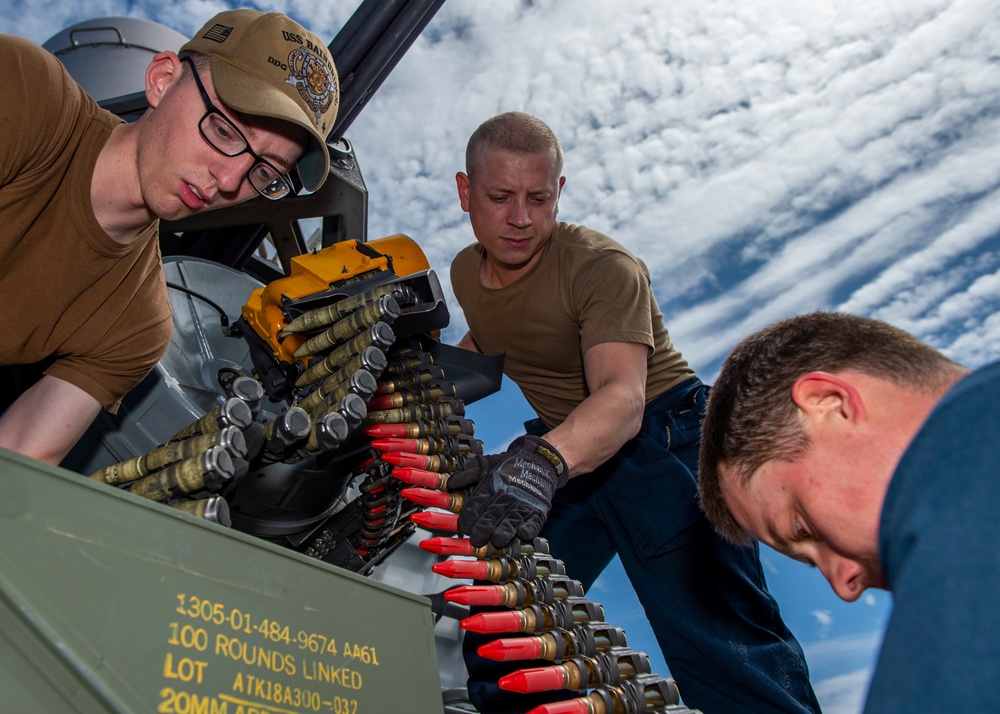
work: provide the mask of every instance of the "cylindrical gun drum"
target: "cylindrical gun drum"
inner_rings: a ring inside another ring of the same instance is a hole
[[[390,326],[384,322],[378,322],[373,326],[341,345],[303,372],[296,381],[296,386],[303,387],[320,381],[324,378],[335,373],[350,362],[357,355],[370,346],[374,346],[384,351],[391,347],[395,339],[395,335]]]
[[[213,495],[206,498],[171,502],[167,504],[171,507],[226,527],[231,527],[231,517],[228,503],[222,496]]]
[[[199,419],[175,434],[169,441],[181,440],[196,435],[220,430],[227,426],[235,426],[241,429],[246,428],[253,420],[251,408],[247,403],[238,397],[231,397],[221,404],[212,409]]]
[[[379,322],[390,323],[400,315],[400,306],[391,296],[387,295],[381,297],[374,303],[356,311],[335,323],[323,332],[302,344],[294,353],[294,357],[299,358],[309,355],[317,354],[338,344],[343,343],[365,332]]]
[[[306,411],[298,407],[293,406],[269,423],[266,428],[265,449],[269,454],[277,456],[281,455],[305,439],[309,434],[311,427],[311,419]]]
[[[280,332],[281,337],[300,332],[305,332],[331,324],[359,309],[376,301],[384,295],[391,295],[399,305],[405,306],[413,302],[415,294],[411,287],[401,283],[396,283],[376,287],[369,291],[305,313],[296,318]]]
[[[246,402],[251,409],[252,415],[255,419],[259,412],[264,393],[263,386],[254,378],[245,375],[241,375],[229,380],[223,386],[228,397],[237,397]]]
[[[313,421],[313,425],[305,445],[302,449],[302,456],[312,456],[331,451],[339,447],[349,432],[348,423],[342,414],[338,411],[331,411]]]
[[[202,455],[179,462],[134,482],[128,489],[132,493],[155,501],[165,501],[174,496],[183,493],[189,494],[204,490],[214,491],[235,475],[235,467],[229,454],[223,447],[213,446],[206,450]]]
[[[179,441],[170,442],[146,454],[127,461],[110,465],[92,474],[90,478],[112,485],[117,485],[136,480],[165,467],[200,454],[212,446],[223,446],[232,456],[243,458],[247,453],[246,443],[241,430],[233,425],[216,432],[210,432]]]

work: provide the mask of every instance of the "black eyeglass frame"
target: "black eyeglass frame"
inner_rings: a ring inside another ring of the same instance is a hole
[[[221,154],[228,157],[235,157],[247,153],[254,159],[254,163],[247,172],[246,176],[251,185],[260,195],[269,200],[279,200],[291,194],[294,190],[290,177],[254,151],[243,132],[212,102],[200,78],[193,60],[186,55],[179,58],[190,65],[194,78],[207,111],[198,122],[199,131],[206,143]],[[213,115],[217,115],[235,134],[243,142],[243,148],[231,153],[214,143],[204,128],[205,122]],[[274,177],[261,186],[254,180],[254,172],[261,166],[273,173]]]

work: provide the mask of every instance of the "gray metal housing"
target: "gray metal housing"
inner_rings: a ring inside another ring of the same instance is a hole
[[[164,25],[144,19],[125,17],[106,17],[83,21],[59,32],[44,43],[43,47],[57,56],[77,82],[98,102],[138,92],[145,92],[145,68],[156,53],[169,50],[176,51],[189,39],[180,33]]]

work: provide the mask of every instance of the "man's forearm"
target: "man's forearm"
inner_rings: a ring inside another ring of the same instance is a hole
[[[594,470],[612,456],[629,440],[637,434],[641,426],[644,407],[644,395],[636,395],[634,391],[618,385],[608,385],[589,396],[572,411],[564,422],[543,437],[562,454],[568,466],[571,478]]]
[[[584,368],[590,394],[572,410],[564,422],[543,437],[561,453],[569,468],[570,477],[593,471],[619,450],[622,445],[637,434],[641,426],[645,403],[646,367],[648,347],[638,343],[602,343],[589,348],[584,354]]]
[[[0,446],[57,466],[85,432],[100,410],[100,404],[91,396],[74,385],[56,378],[45,376],[18,398],[0,418]]]

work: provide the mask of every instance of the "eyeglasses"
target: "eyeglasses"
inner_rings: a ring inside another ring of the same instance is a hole
[[[205,141],[217,151],[228,157],[235,157],[247,152],[256,160],[247,173],[248,180],[258,193],[270,200],[278,200],[292,193],[292,184],[290,178],[281,172],[277,168],[254,152],[244,134],[211,101],[201,81],[193,60],[189,57],[185,56],[180,59],[189,63],[196,83],[207,110],[199,122],[199,130]]]

